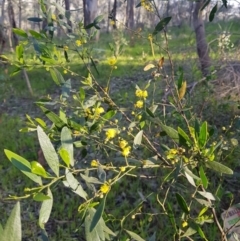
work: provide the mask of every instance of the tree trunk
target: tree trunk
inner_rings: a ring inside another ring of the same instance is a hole
[[[116,23],[117,8],[117,0],[114,0],[113,9],[112,11],[113,17],[114,22],[113,27],[115,30],[117,28]]]
[[[65,7],[66,13],[65,14],[67,18],[67,23],[70,28],[68,28],[68,33],[71,33],[72,31],[72,23],[70,19],[70,14],[71,16],[70,11],[70,4],[69,0],[65,0]]]
[[[19,0],[18,4],[19,14],[19,25],[18,23],[20,30],[22,27],[22,4],[21,0]]]
[[[201,8],[203,5],[203,0],[198,1],[200,2],[196,2],[195,8],[193,14],[193,20],[194,30],[196,35],[197,51],[199,59],[201,65],[201,69],[203,76],[207,76],[209,73],[209,68],[211,64],[211,61],[209,55],[209,50],[208,45],[206,41],[205,30],[205,28],[202,15]]]
[[[91,0],[83,0],[83,4],[84,16],[84,26],[86,26],[91,23],[90,5],[89,7],[89,5],[90,1],[93,1]]]
[[[13,9],[13,5],[11,0],[9,0],[8,3],[8,11],[9,21],[11,28],[17,28],[16,24],[14,11]],[[13,41],[12,44],[13,42],[13,47],[16,47],[18,44],[18,39],[16,34],[11,30],[11,36]]]
[[[126,26],[131,29],[135,28],[134,27],[134,0],[129,0],[127,1],[126,12]]]

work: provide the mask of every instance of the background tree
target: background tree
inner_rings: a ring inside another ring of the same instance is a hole
[[[129,0],[127,1],[126,10],[126,26],[129,28],[133,29],[134,27],[134,0]]]
[[[196,2],[193,14],[193,21],[194,29],[196,36],[197,52],[201,66],[201,70],[204,76],[207,76],[209,73],[209,68],[211,64],[211,61],[209,55],[209,48],[206,40],[204,23],[201,9],[203,6],[204,1],[203,0],[199,0],[201,1]]]

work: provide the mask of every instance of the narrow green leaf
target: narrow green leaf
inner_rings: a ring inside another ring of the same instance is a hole
[[[106,199],[107,195],[105,195],[98,207],[93,217],[90,227],[90,232],[94,231],[93,230],[96,226],[101,218],[104,211]]]
[[[37,32],[33,30],[29,30],[29,32],[32,36],[33,37],[37,39],[46,39],[46,36],[43,34]]]
[[[199,213],[198,217],[200,217],[210,208],[206,206],[204,207],[203,207],[201,211]]]
[[[138,148],[141,144],[142,142],[143,130],[142,130],[138,132],[134,139],[133,146],[134,148]]]
[[[7,241],[22,241],[21,221],[20,207],[20,204],[18,201],[11,212],[10,216],[7,221],[6,225],[4,229],[3,234],[4,239],[2,239],[0,240]]]
[[[156,26],[152,34],[153,35],[155,35],[166,27],[169,22],[170,22],[171,18],[172,17],[167,17],[163,19],[156,25]]]
[[[58,152],[60,156],[64,162],[67,166],[68,168],[70,164],[70,156],[68,152],[65,148],[61,147]]]
[[[104,17],[104,15],[101,15],[97,16],[94,20],[95,25],[96,24],[102,21]]]
[[[111,110],[109,111],[102,116],[102,118],[108,120],[115,116],[115,114],[118,112],[114,110]]]
[[[84,225],[85,223],[85,230],[86,240],[89,241],[101,241],[105,240],[105,237],[103,229],[105,227],[102,225],[102,221],[100,224],[100,222],[96,225],[95,229],[92,230],[92,232],[90,232],[90,227],[94,216],[96,212],[97,211],[93,208],[88,208],[87,213],[86,215]],[[102,219],[102,218],[100,219],[104,222]]]
[[[83,102],[85,99],[85,95],[86,97],[84,89],[81,87],[80,86],[79,94],[80,100]]]
[[[149,108],[146,108],[146,112],[150,117],[154,118],[155,116]]]
[[[178,143],[179,143],[179,136],[177,131],[171,127],[165,125],[161,122],[159,121],[158,123],[161,127],[163,131],[165,131],[168,136],[172,139]]]
[[[209,21],[212,22],[214,18],[217,11],[218,3],[216,3],[216,4],[211,11],[209,17]]]
[[[47,177],[47,174],[45,170],[42,165],[38,162],[36,161],[32,161],[31,164],[31,169],[32,173],[36,174],[43,177]]]
[[[48,163],[49,166],[56,175],[57,176],[59,176],[59,161],[58,156],[49,138],[40,126],[37,127],[38,138],[40,145],[47,163]]]
[[[80,174],[80,175],[84,180],[85,181],[88,183],[97,184],[102,184],[104,183],[98,180],[98,179],[94,177],[90,177],[83,174]]]
[[[58,116],[54,113],[40,104],[39,105],[39,106],[44,113],[48,118],[51,121],[55,124],[55,126],[61,129],[66,125],[60,118],[59,116]]]
[[[214,202],[215,198],[212,193],[208,192],[198,191],[198,193],[207,199],[212,200],[213,200]]]
[[[14,33],[22,37],[27,38],[28,38],[28,36],[26,32],[24,30],[16,28],[14,28],[12,29]]]
[[[207,239],[204,233],[199,225],[195,225],[197,226],[197,231],[201,238],[202,238],[206,241],[207,241]]]
[[[37,176],[37,175],[32,173],[31,170],[31,164],[27,160],[20,156],[10,151],[5,149],[5,151],[4,149],[5,154],[11,163],[16,167],[23,173],[33,181],[39,184],[40,185],[42,185],[42,181],[41,177]]]
[[[194,180],[192,176],[191,176],[186,172],[185,171],[185,175],[188,181],[192,186],[196,187],[195,181]]]
[[[186,144],[187,144],[187,143],[192,145],[192,141],[189,136],[188,136],[184,130],[179,127],[178,128],[178,133],[180,136],[181,137],[184,139]],[[181,139],[179,138],[180,141]],[[181,145],[181,141],[180,142]]]
[[[191,227],[189,227],[183,235],[180,236],[183,237],[189,237],[196,233],[198,231],[196,230]]]
[[[208,137],[208,130],[207,123],[206,121],[204,122],[203,123],[200,128],[200,134],[199,132],[198,142],[200,147],[204,147],[206,145]]]
[[[73,141],[71,132],[67,127],[63,127],[61,133],[61,143],[63,148],[66,149],[69,155],[70,161],[70,165],[73,166],[74,166],[74,154]]]
[[[44,122],[43,120],[39,118],[35,118],[35,120],[42,128],[46,128],[47,124],[46,126],[45,120]]]
[[[201,180],[204,188],[207,189],[208,185],[208,180],[204,172],[204,170],[202,166],[201,165],[199,173],[200,175]]]
[[[70,62],[69,57],[68,59],[68,54],[66,50],[64,50],[64,55],[66,62]]]
[[[131,231],[125,229],[125,230],[131,237],[132,238],[137,241],[146,241],[143,239],[137,234]]]
[[[38,23],[42,21],[42,18],[36,17],[31,17],[26,19],[29,21],[30,21]]]
[[[50,68],[49,71],[51,75],[52,78],[57,85],[61,85],[65,83],[65,81],[61,73],[55,68]]]
[[[40,192],[41,193],[38,193],[34,194],[33,199],[34,200],[40,202],[51,199],[52,198],[48,196]]]
[[[177,232],[178,231],[175,220],[174,214],[170,203],[168,201],[167,206],[167,213],[170,221],[173,227],[175,232]]]
[[[221,173],[228,174],[232,175],[233,173],[233,171],[231,169],[224,165],[218,162],[212,161],[208,161],[205,163],[206,167],[207,167]]]
[[[23,60],[23,45],[21,44],[17,46],[16,47],[16,55],[18,60],[21,61],[22,58]]]
[[[178,193],[176,193],[176,198],[178,203],[180,207],[183,211],[184,212],[187,214],[189,214],[189,210],[190,210],[186,203],[185,199]]]
[[[50,216],[53,204],[53,198],[52,193],[50,189],[51,188],[48,188],[47,195],[48,196],[51,198],[47,200],[44,200],[41,206],[39,213],[39,226],[42,228],[40,229],[44,229],[45,224],[47,223]]]
[[[68,172],[66,175],[66,179],[73,192],[77,194],[84,199],[87,200],[87,194],[84,190],[81,185],[78,181],[73,175],[71,172]]]

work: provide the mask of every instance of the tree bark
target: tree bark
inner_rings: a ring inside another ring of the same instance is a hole
[[[134,27],[134,0],[129,0],[127,1],[126,12],[126,26],[131,29],[135,28]]]
[[[204,0],[198,0],[200,1],[196,2],[195,7],[193,14],[193,23],[196,36],[197,50],[198,55],[201,66],[201,69],[203,76],[207,76],[209,73],[209,68],[211,64],[211,61],[209,55],[209,50],[208,45],[206,39],[205,32],[205,28],[201,10],[201,8],[203,5]]]
[[[16,24],[14,11],[13,9],[13,5],[11,0],[9,0],[8,3],[8,11],[9,21],[11,28],[17,28]],[[18,44],[18,39],[16,34],[12,31],[11,30],[11,34],[13,42],[11,43],[13,43],[13,47],[16,47]]]
[[[69,0],[65,0],[65,8],[66,12],[65,15],[67,18],[67,24],[68,24],[70,28],[68,28],[68,33],[71,33],[72,31],[72,23],[70,19],[70,4]]]
[[[116,23],[117,8],[117,0],[114,0],[113,9],[112,11],[113,17],[114,22],[113,27],[115,30],[117,28]]]

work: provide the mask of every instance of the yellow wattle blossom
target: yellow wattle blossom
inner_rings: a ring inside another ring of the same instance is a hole
[[[142,6],[148,11],[153,12],[154,11],[153,7],[150,2],[149,0],[141,0],[141,6]]]
[[[110,190],[110,185],[108,183],[104,183],[102,186],[101,184],[100,191],[105,194],[106,193]]]
[[[126,170],[126,167],[120,167],[120,171],[123,172],[127,171]]]
[[[66,52],[68,50],[68,46],[64,45],[66,46],[63,46],[63,48]]]
[[[171,149],[167,151],[166,154],[166,158],[169,159],[174,159],[178,153],[178,150],[176,149]]]
[[[115,129],[108,129],[105,134],[106,134],[107,140],[114,138],[117,134],[117,130]]]
[[[145,103],[141,100],[139,100],[139,102],[138,100],[134,106],[137,108],[143,108],[143,103]]]
[[[183,221],[182,224],[183,229],[184,227],[188,226],[188,222],[187,221]]]
[[[66,70],[64,70],[63,73],[66,74],[69,72]]]
[[[148,97],[148,93],[147,90],[145,90],[137,89],[135,93],[135,94],[137,97],[146,99]]]
[[[114,66],[117,62],[117,59],[114,57],[108,59],[108,63],[110,66]]]
[[[98,107],[94,110],[96,115],[100,115],[100,114],[104,113],[104,108],[102,107]]]
[[[128,147],[123,148],[122,153],[123,156],[125,157],[129,156],[131,148],[130,146],[126,146]]]
[[[124,149],[128,144],[128,142],[126,140],[122,139],[121,141],[120,139],[119,145],[121,149]]]
[[[98,161],[96,160],[92,160],[91,163],[91,167],[98,167]]]
[[[77,47],[78,45],[78,47],[82,45],[82,41],[80,40],[76,40],[75,43]]]
[[[53,21],[56,21],[57,19],[56,15],[54,14],[53,13],[51,17]]]

